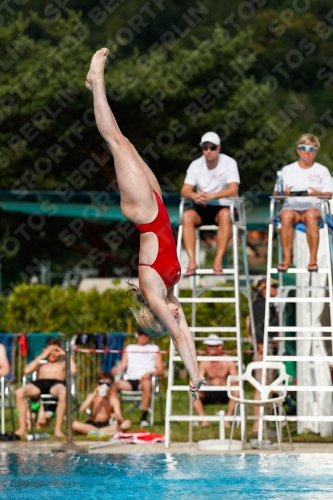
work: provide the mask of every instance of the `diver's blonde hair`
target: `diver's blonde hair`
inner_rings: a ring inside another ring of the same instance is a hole
[[[320,147],[320,142],[318,138],[314,135],[309,133],[306,133],[301,135],[297,142],[297,147],[301,144],[310,145],[308,144],[313,143],[317,148],[318,151]]]
[[[142,330],[150,336],[156,338],[160,338],[166,335],[167,331],[160,321],[156,318],[150,309],[148,302],[139,287],[138,287],[128,280],[125,280],[129,287],[128,293],[133,293],[137,302],[140,304],[140,308],[130,308],[134,316],[136,321]]]

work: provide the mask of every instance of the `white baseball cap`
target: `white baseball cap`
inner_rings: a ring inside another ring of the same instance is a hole
[[[211,143],[216,145],[220,145],[220,139],[218,135],[214,132],[206,132],[201,138],[201,140],[200,145],[201,145],[205,142],[211,142]]]
[[[203,344],[207,345],[212,346],[224,345],[224,342],[222,338],[214,334],[210,334],[207,339],[208,340],[203,341]]]

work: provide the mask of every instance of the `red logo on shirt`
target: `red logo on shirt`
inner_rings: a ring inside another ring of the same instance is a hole
[[[215,174],[212,178],[215,180],[221,177],[222,177],[223,174],[221,173],[219,174]]]

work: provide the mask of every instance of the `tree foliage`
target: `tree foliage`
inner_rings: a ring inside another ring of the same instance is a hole
[[[329,0],[313,2],[261,1],[244,2],[240,0],[216,3],[211,0],[200,1],[139,3],[134,0],[112,3],[98,3],[88,0],[46,5],[32,1],[2,12],[6,21],[0,29],[0,56],[2,76],[0,91],[0,189],[19,189],[24,200],[31,190],[116,190],[112,160],[94,124],[92,109],[92,97],[83,86],[92,52],[104,44],[110,48],[109,64],[106,70],[106,87],[109,101],[121,128],[155,172],[165,191],[179,191],[189,162],[198,154],[197,144],[202,133],[215,127],[222,139],[223,151],[238,161],[241,177],[241,191],[272,188],[275,169],[296,159],[293,144],[301,132],[312,130],[320,135],[323,145],[317,159],[333,171],[330,143],[333,122],[330,113],[330,93],[333,80],[330,49],[332,36]],[[114,274],[120,266],[119,253],[108,247],[103,238],[106,232],[118,230],[111,224],[85,222],[82,236],[71,248],[65,248],[58,235],[69,224],[67,219],[53,218],[30,239],[22,239],[19,253],[3,258],[6,282],[18,280],[17,270],[23,269],[36,256],[51,259],[59,269],[72,264],[95,247],[106,255],[106,262],[98,266],[101,275]],[[0,232],[3,240],[28,219],[22,214],[11,214],[0,219]],[[122,246],[122,261],[128,263],[134,243],[132,235]],[[266,171],[271,171],[271,176],[262,178]]]

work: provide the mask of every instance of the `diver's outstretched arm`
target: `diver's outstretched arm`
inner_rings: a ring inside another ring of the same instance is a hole
[[[199,367],[198,366],[195,343],[194,342],[192,333],[189,328],[186,319],[181,305],[179,301],[174,295],[169,293],[168,295],[168,299],[174,304],[178,307],[178,316],[179,318],[178,323],[182,331],[185,335],[187,339],[190,350],[193,360],[197,367]]]
[[[147,298],[150,308],[159,319],[162,322],[169,332],[173,342],[187,370],[194,385],[198,388],[205,379],[200,375],[198,367],[193,339],[190,332],[190,340],[182,329],[172,314],[165,301],[156,296],[150,294],[149,298]],[[186,322],[185,317],[184,320]]]

